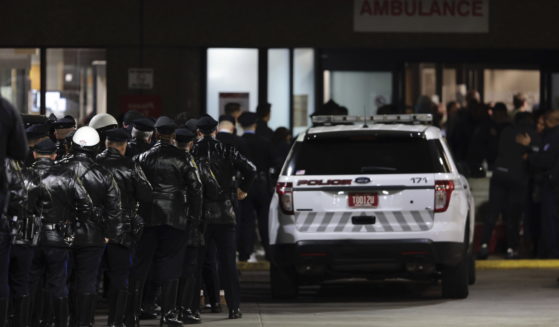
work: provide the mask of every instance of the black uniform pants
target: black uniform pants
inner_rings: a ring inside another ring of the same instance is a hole
[[[11,250],[10,259],[9,276],[10,288],[12,297],[16,298],[31,295],[31,273],[34,251],[33,247],[26,245],[13,245]]]
[[[206,232],[206,245],[214,241],[216,248],[219,267],[219,274],[222,287],[224,289],[226,301],[229,309],[238,309],[240,304],[240,289],[239,278],[236,263],[236,226],[227,224],[208,224]]]
[[[246,261],[254,251],[256,224],[258,221],[258,230],[263,247],[267,255],[269,246],[268,225],[268,220],[270,200],[270,195],[268,190],[266,181],[262,179],[257,179],[249,191],[248,196],[245,200],[240,201],[241,215],[240,223],[238,227],[239,231],[238,248],[240,261]]]
[[[204,260],[205,251],[204,247],[196,246],[187,246],[184,257],[184,264],[182,274],[182,278],[192,280],[194,285],[193,289],[193,293],[186,295],[188,297],[187,304],[192,311],[198,311],[200,305],[200,301],[201,277],[203,260]]]
[[[540,253],[543,258],[559,258],[559,207],[558,203],[559,199],[559,194],[550,186],[545,186],[542,195],[542,209],[541,211],[542,215],[541,230]]]
[[[9,298],[10,293],[9,288],[8,278],[9,274],[10,250],[11,246],[11,238],[9,233],[0,230],[0,299],[5,299]],[[4,219],[4,218],[0,216],[0,219]]]
[[[131,265],[131,253],[130,249],[119,244],[109,243],[106,248],[105,253],[105,263],[107,268],[106,272],[109,280],[109,292],[115,292],[121,290],[128,290],[128,281]]]
[[[96,294],[99,271],[105,249],[105,247],[97,247],[91,246],[89,247],[79,247],[72,249],[73,264],[72,271],[72,289],[75,294],[83,294],[87,293],[92,294]]]
[[[33,288],[31,289],[39,289],[40,284],[44,279],[45,287],[54,298],[63,298],[68,296],[67,280],[68,278],[68,263],[70,250],[66,248],[49,247],[45,246],[40,246],[35,249],[32,265],[32,270],[31,277]]]
[[[216,248],[215,242],[211,241],[210,243],[206,243],[206,247],[204,249],[202,264],[202,272],[204,287],[204,292],[207,298],[206,300],[213,305],[220,302],[220,287],[218,271],[217,249]]]
[[[489,199],[489,211],[484,226],[484,232],[482,238],[482,243],[489,243],[497,218],[502,215],[506,230],[506,236],[507,248],[518,249],[519,241],[519,225],[522,214],[525,207],[526,197],[526,186],[520,184],[499,180],[493,177],[490,182]]]
[[[164,283],[162,282],[180,278],[182,270],[182,262],[186,241],[187,235],[186,231],[181,230],[166,225],[151,227],[145,227],[143,233],[136,250],[136,255],[131,274],[131,278],[144,283],[153,264],[153,278],[155,282]]]

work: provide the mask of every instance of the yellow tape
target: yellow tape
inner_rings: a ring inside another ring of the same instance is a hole
[[[529,260],[480,260],[476,261],[476,268],[479,269],[559,269],[559,260],[540,260],[533,259]]]

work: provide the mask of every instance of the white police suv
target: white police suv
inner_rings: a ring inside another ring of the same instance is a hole
[[[441,279],[443,298],[465,298],[468,294],[468,285],[475,283],[475,270],[472,249],[474,218],[474,204],[467,180],[459,173],[440,130],[430,125],[431,115],[382,115],[369,117],[333,116],[319,116],[312,118],[315,126],[299,136],[293,146],[281,172],[270,207],[269,224],[271,271],[271,288],[273,297],[286,298],[297,296],[299,285],[316,283],[330,279],[361,277],[372,279],[400,278],[417,279]]]

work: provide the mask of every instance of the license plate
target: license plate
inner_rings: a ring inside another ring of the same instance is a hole
[[[349,207],[354,208],[373,208],[378,206],[378,193],[350,193],[348,199],[348,203]]]

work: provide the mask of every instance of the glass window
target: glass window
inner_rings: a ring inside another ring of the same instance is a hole
[[[8,100],[22,113],[39,114],[40,110],[39,96],[40,94],[40,53],[39,49],[0,49],[0,95]]]
[[[392,104],[392,73],[388,72],[370,72],[348,71],[332,71],[329,76],[330,92],[332,99],[340,105],[346,107],[350,115],[355,115],[362,116],[366,113],[369,114],[376,114],[378,108],[384,105]]]
[[[255,111],[258,101],[258,49],[210,48],[207,53],[207,113],[217,119],[220,114],[224,113],[224,108],[227,103],[234,102],[241,104],[242,110],[251,111]]]
[[[289,78],[290,74],[289,69],[289,49],[270,49],[268,52],[268,102],[272,104],[272,111],[269,123],[270,128],[275,129],[279,127],[285,127],[289,128],[289,121],[290,117],[289,113],[290,109],[289,96]]]
[[[503,102],[508,106],[509,110],[513,110],[513,96],[518,93],[523,93],[527,100],[529,108],[539,105],[540,99],[540,72],[537,70],[515,70],[493,69],[486,69],[484,72],[484,102]]]
[[[325,134],[316,134],[309,137],[303,142],[296,142],[284,174],[294,173],[298,175],[340,175],[363,174],[399,174],[422,173],[439,173],[448,172],[449,168],[444,156],[441,144],[438,140],[427,140],[420,136],[410,138],[410,133],[385,135],[359,134],[352,133],[344,136],[337,133],[333,135]],[[414,158],[411,162],[408,158]]]
[[[304,131],[311,123],[309,115],[314,112],[315,104],[315,84],[314,50],[310,48],[300,48],[298,49],[294,49],[293,76],[294,81],[293,90],[293,116],[294,124],[293,133],[296,135]]]
[[[46,59],[47,63],[46,107],[46,115],[55,114],[58,118],[68,115],[75,117],[80,124],[85,123],[86,119],[94,114],[106,112],[106,69],[105,50],[99,49],[47,49]]]
[[[457,82],[457,70],[452,68],[444,68],[443,71],[442,99],[442,104],[446,104],[451,101],[457,101],[457,92],[458,90],[456,80]]]

